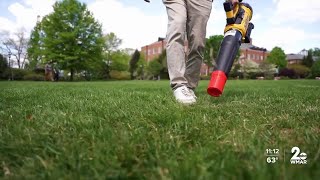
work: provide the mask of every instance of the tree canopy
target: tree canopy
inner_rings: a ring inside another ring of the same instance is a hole
[[[34,28],[31,32],[30,37],[28,44],[28,49],[27,49],[29,64],[28,68],[34,68],[38,65],[37,64],[41,63],[42,58],[42,54],[41,47],[43,44],[42,38],[41,35],[41,22],[38,22]]]
[[[90,70],[94,65],[96,63],[103,60],[102,51],[103,53],[104,40],[102,34],[102,30],[101,25],[94,18],[91,12],[87,10],[87,5],[76,0],[61,0],[63,1],[58,1],[53,5],[54,12],[44,17],[41,23],[42,30],[44,35],[43,38],[43,52],[45,62],[57,62],[62,69],[69,69],[71,73],[71,81],[73,78],[74,71]]]
[[[313,64],[314,60],[313,59],[313,51],[311,48],[308,52],[307,56],[303,58],[302,64],[306,66],[307,67],[311,68]]]
[[[132,54],[129,64],[129,71],[131,75],[131,79],[134,79],[134,73],[136,70],[138,66],[137,65],[138,62],[140,58],[140,52],[137,50],[136,49],[133,55]]]
[[[279,47],[274,47],[271,51],[268,57],[267,56],[267,61],[278,66],[280,68],[285,68],[287,65],[286,55],[284,51]]]
[[[204,63],[208,65],[208,67],[212,67],[215,60],[218,55],[219,49],[222,41],[224,37],[223,35],[213,35],[215,36],[211,36],[207,39],[206,40],[204,55]]]

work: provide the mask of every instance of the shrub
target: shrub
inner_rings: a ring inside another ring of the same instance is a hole
[[[296,76],[303,78],[307,77],[311,71],[309,68],[303,65],[299,64],[291,64],[293,65],[289,65],[288,68],[294,70]]]
[[[13,80],[23,80],[24,76],[31,73],[30,71],[23,69],[9,68],[5,70],[4,76],[5,78],[10,79],[12,76],[13,78]]]
[[[23,80],[40,81],[44,81],[44,79],[45,79],[43,74],[42,74],[31,73],[26,75],[23,77]]]
[[[36,67],[33,71],[37,74],[45,74],[45,69],[43,68],[38,67],[37,69]]]
[[[317,61],[312,65],[311,70],[312,76],[315,77],[320,76],[320,60]]]
[[[294,78],[295,76],[295,71],[291,69],[285,68],[281,70],[279,74],[279,76],[289,77],[290,78]]]
[[[111,72],[110,70],[110,75],[111,79],[120,80],[129,80],[131,79],[130,74],[129,72],[125,71],[118,71],[112,70]]]
[[[249,79],[257,79],[259,77],[264,77],[264,73],[262,72],[249,72],[248,75],[249,75]]]
[[[289,80],[290,78],[286,76],[280,76],[280,80]]]
[[[154,76],[158,76],[163,68],[161,64],[157,61],[156,60],[152,60],[148,65],[147,69],[151,75],[152,74]]]
[[[200,78],[200,80],[210,80],[211,78],[211,76],[209,75],[205,76],[207,75],[201,75]]]

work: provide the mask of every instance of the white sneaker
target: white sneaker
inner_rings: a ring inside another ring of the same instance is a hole
[[[196,102],[196,100],[192,94],[191,94],[189,90],[186,86],[182,86],[180,87],[179,87],[173,92],[175,97],[177,101],[183,104],[192,104]]]
[[[193,89],[189,88],[188,88],[191,95],[196,99],[197,99],[197,96],[195,94]]]

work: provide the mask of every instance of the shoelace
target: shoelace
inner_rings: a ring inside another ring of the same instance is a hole
[[[183,87],[182,92],[184,95],[190,97],[188,96],[192,96],[192,95],[189,91],[189,90],[184,88]]]

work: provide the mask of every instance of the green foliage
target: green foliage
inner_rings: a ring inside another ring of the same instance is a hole
[[[276,73],[274,65],[270,63],[267,61],[263,61],[260,65],[259,63],[259,67],[260,71],[266,79],[272,79],[274,78],[274,74]]]
[[[270,63],[277,65],[280,68],[285,68],[287,65],[286,55],[284,51],[279,47],[274,47],[271,51],[268,57],[267,56],[267,61]]]
[[[160,55],[156,58],[154,60],[158,61],[161,65],[162,65],[163,69],[167,69],[167,57],[166,50],[163,50]]]
[[[114,70],[110,71],[110,73],[111,79],[120,80],[128,80],[132,79],[130,77],[130,73],[127,71],[119,71]]]
[[[135,77],[134,78],[134,73],[136,70],[138,66],[138,64],[137,64],[140,58],[140,52],[136,49],[134,53],[131,57],[129,64],[129,71],[131,75],[131,77],[132,81]]]
[[[241,68],[242,75],[244,79],[250,79],[250,77],[254,76],[249,74],[252,73],[250,74],[260,72],[259,65],[253,61],[249,60],[248,60],[246,61],[245,61]]]
[[[216,58],[218,54],[221,43],[224,37],[223,35],[213,35],[215,36],[211,36],[207,39],[206,40],[204,54],[204,63],[208,65],[210,67],[212,67],[215,62]]]
[[[8,63],[6,58],[1,54],[0,55],[0,79],[6,79],[5,74],[5,73],[8,68]]]
[[[311,68],[313,64],[314,60],[313,59],[313,51],[311,48],[308,52],[308,55],[307,56],[303,58],[302,64],[306,66],[307,67]]]
[[[163,67],[158,61],[154,60],[153,60],[149,62],[147,69],[150,74],[154,76],[158,76],[160,73],[160,72],[163,68]]]
[[[43,54],[41,46],[43,46],[43,38],[41,34],[42,31],[41,26],[41,22],[38,22],[34,28],[31,32],[30,38],[28,42],[28,50],[27,48],[29,64],[28,65],[28,69],[34,69],[41,62]]]
[[[291,78],[287,76],[280,76],[280,80],[290,80]]]
[[[102,54],[104,43],[101,26],[93,17],[92,13],[88,11],[86,5],[76,0],[61,0],[63,1],[58,1],[53,5],[54,12],[43,18],[41,24],[44,34],[43,44],[44,48],[45,61],[51,61],[58,62],[62,69],[70,69],[71,75],[71,81],[73,78],[73,74],[77,71],[87,70],[95,67],[96,63],[100,63],[103,59]]]
[[[216,60],[220,49],[221,44],[224,38],[224,36],[222,35],[213,35],[215,36],[210,36],[206,41],[204,53],[204,58],[203,62],[207,65],[208,65],[208,69],[216,64]],[[237,61],[239,59],[241,50],[239,49],[236,55],[235,61]]]
[[[29,73],[23,76],[23,80],[34,81],[44,81],[45,77],[44,78],[44,74]]]
[[[317,57],[316,58],[320,58],[320,48],[315,48],[313,49],[312,50],[313,56]],[[320,59],[317,59],[319,60],[320,60]]]
[[[31,71],[24,69],[11,68],[7,68],[5,72],[4,71],[4,76],[6,79],[9,78],[11,79],[11,76],[13,80],[23,80],[24,76],[31,73]]]
[[[137,65],[136,75],[137,79],[143,80],[144,78],[145,80],[145,76],[147,73],[146,71],[147,67],[147,63],[146,61],[143,53],[140,53],[140,57],[138,62]]]
[[[279,76],[283,77],[294,78],[296,77],[295,71],[292,69],[284,68],[280,70],[279,75]]]
[[[104,50],[108,52],[112,52],[117,51],[119,47],[122,43],[122,40],[117,37],[115,33],[111,32],[112,33],[109,33],[103,36],[105,44],[104,45]]]
[[[103,80],[110,79],[110,77],[109,72],[110,68],[106,62],[100,61],[102,62],[97,63],[96,66],[97,67],[92,68],[88,71],[91,75],[91,80]]]
[[[208,76],[204,75],[201,75],[200,78],[200,80],[210,80],[211,79],[211,75],[206,75]],[[229,77],[233,78],[231,77],[234,77],[230,75]]]
[[[111,56],[111,63],[110,68],[111,70],[120,71],[128,71],[129,67],[129,64],[130,56],[126,53],[119,50],[117,51],[112,53]]]
[[[229,77],[233,77],[234,78],[240,76],[239,72],[241,68],[241,65],[239,63],[235,63],[232,67],[232,68],[229,74]]]
[[[319,77],[320,75],[320,60],[316,61],[313,65],[311,69],[312,75],[312,76],[317,77]]]
[[[161,69],[159,74],[161,79],[169,79],[168,69],[167,64],[167,57],[166,50],[163,50],[161,54],[156,58],[154,60],[159,62],[161,64],[162,68],[163,69]]]
[[[310,68],[307,67],[307,66],[299,64],[291,64],[287,66],[289,67],[287,68],[294,70],[294,71],[297,77],[298,76],[300,78],[304,78],[308,76],[311,71]]]

